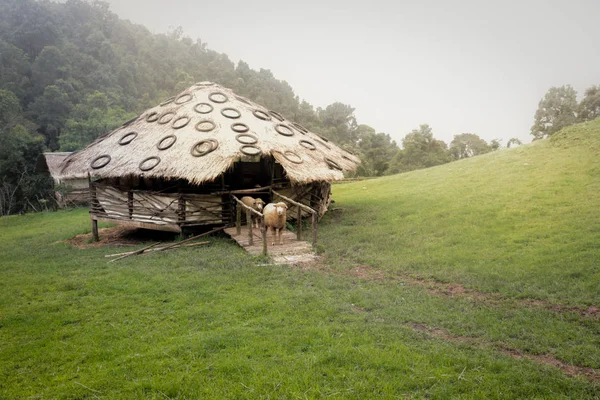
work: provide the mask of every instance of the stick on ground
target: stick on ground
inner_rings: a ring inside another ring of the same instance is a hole
[[[162,242],[156,242],[156,243],[138,250],[134,251],[130,253],[119,257],[109,261],[109,263],[117,261],[121,259],[129,257],[135,255],[140,254],[147,250],[160,244]]]

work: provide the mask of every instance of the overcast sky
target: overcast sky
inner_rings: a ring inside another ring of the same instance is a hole
[[[126,0],[108,0],[112,10],[122,18],[144,25],[157,34],[181,26],[186,36],[207,42],[210,49],[227,54],[233,61],[244,60],[254,69],[270,69],[278,79],[287,81],[298,95],[316,107],[338,101],[354,106],[357,120],[389,135],[400,144],[402,137],[425,122],[432,126],[435,137],[449,143],[454,135],[466,132],[475,133],[488,141],[498,137],[504,146],[509,138],[517,137],[526,142],[530,141],[529,131],[539,101],[550,87],[571,84],[581,96],[586,88],[600,83],[600,0],[505,0],[351,1],[286,1]]]

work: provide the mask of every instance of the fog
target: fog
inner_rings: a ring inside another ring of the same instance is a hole
[[[600,83],[600,54],[598,50],[600,2],[594,0],[552,1],[544,0],[516,1],[405,1],[389,2],[367,1],[304,1],[291,4],[280,1],[205,1],[109,0],[112,10],[121,17],[143,25],[156,33],[166,32],[181,25],[186,36],[207,42],[209,48],[227,54],[233,61],[244,60],[254,69],[270,69],[277,78],[287,81],[299,96],[314,105],[322,107],[336,101],[352,105],[359,122],[391,135],[398,143],[408,132],[426,122],[432,126],[435,137],[449,143],[456,133],[475,133],[487,140],[501,139],[503,146],[511,136],[530,142],[529,131],[538,102],[550,87],[571,84],[581,96],[587,87]]]

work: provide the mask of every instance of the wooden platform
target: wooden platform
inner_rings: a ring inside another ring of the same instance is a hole
[[[269,232],[267,236],[268,244],[268,254],[276,264],[287,264],[294,265],[317,262],[320,258],[313,250],[312,246],[309,242],[296,240],[296,232],[291,232],[286,230],[283,235],[283,245],[276,244],[272,246],[273,238]],[[225,229],[224,231],[249,253],[255,255],[261,255],[263,249],[261,236],[259,229],[253,229],[254,236],[253,245],[249,244],[248,226],[242,226],[241,234],[237,236],[235,227]]]

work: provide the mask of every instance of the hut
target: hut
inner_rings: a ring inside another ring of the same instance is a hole
[[[360,162],[359,158],[343,150],[328,140],[287,119],[283,116],[236,94],[231,90],[210,82],[200,82],[99,138],[84,149],[69,156],[62,163],[61,175],[73,178],[90,179],[90,210],[92,221],[104,220],[138,227],[179,232],[186,228],[202,225],[221,225],[231,223],[235,218],[233,195],[250,194],[271,202],[273,190],[313,209],[322,217],[330,202],[331,181],[343,179],[343,171],[353,171]]]
[[[88,204],[89,200],[89,187],[88,180],[84,177],[67,177],[63,175],[61,171],[62,167],[62,162],[73,153],[69,152],[47,152],[41,154],[38,158],[36,164],[36,172],[43,174],[49,175],[54,184],[54,196],[58,207],[62,208],[70,206],[78,206]]]

